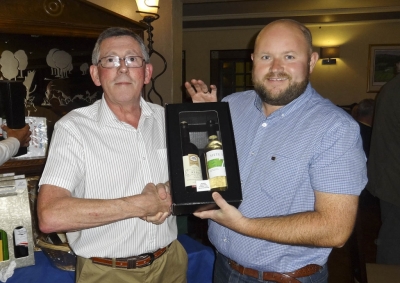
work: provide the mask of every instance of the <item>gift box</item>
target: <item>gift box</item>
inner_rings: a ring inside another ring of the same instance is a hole
[[[219,192],[225,200],[233,206],[238,207],[242,200],[241,184],[231,117],[228,103],[222,102],[215,103],[169,104],[165,105],[166,119],[167,148],[169,175],[172,199],[172,213],[175,215],[190,214],[194,212],[218,208],[211,196],[213,191]]]
[[[32,220],[27,185],[27,181],[24,177],[20,179],[1,181],[0,188],[0,222],[1,238],[2,258],[0,261],[0,269],[7,267],[14,261],[17,268],[33,265],[35,264],[33,235],[32,230]],[[19,239],[23,239],[23,244],[19,243]],[[9,185],[7,182],[13,182],[13,185]],[[1,180],[6,180],[3,176]]]

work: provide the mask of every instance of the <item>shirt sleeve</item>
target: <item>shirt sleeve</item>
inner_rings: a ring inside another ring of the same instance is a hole
[[[10,137],[0,142],[0,165],[4,164],[7,161],[13,156],[17,153],[20,146],[19,140],[13,137]]]
[[[43,173],[39,183],[39,186],[43,184],[48,184],[64,188],[72,192],[84,181],[84,151],[80,136],[77,132],[73,130],[73,126],[68,125],[68,120],[65,124],[57,123],[54,130],[49,152]]]
[[[339,120],[326,132],[321,141],[319,146],[315,152],[310,169],[311,183],[314,190],[331,193],[359,195],[364,188],[367,182],[366,165],[366,158],[363,150],[361,137],[359,131],[358,125],[347,120]]]

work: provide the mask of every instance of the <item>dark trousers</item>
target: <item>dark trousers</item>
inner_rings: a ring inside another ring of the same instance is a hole
[[[377,244],[377,263],[382,264],[400,264],[400,207],[386,201],[380,200],[381,216],[382,224],[379,233]]]

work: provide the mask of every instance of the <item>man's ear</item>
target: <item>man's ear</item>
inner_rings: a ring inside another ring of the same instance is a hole
[[[153,68],[152,64],[151,63],[147,63],[146,65],[145,63],[145,73],[144,84],[148,84],[150,81],[152,76]]]
[[[319,54],[317,52],[313,52],[311,55],[310,60],[309,69],[309,73],[311,74],[319,58]]]
[[[90,68],[90,74],[93,81],[96,86],[101,86],[101,81],[100,83],[98,69],[100,67],[93,65],[91,65]]]

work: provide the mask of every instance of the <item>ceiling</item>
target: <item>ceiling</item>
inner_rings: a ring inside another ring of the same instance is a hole
[[[400,0],[221,0],[217,1],[213,0],[182,0],[183,6],[183,29],[208,29],[255,26],[263,26],[276,19],[283,18],[289,18],[294,19],[306,24],[333,24],[355,22],[400,20]]]

